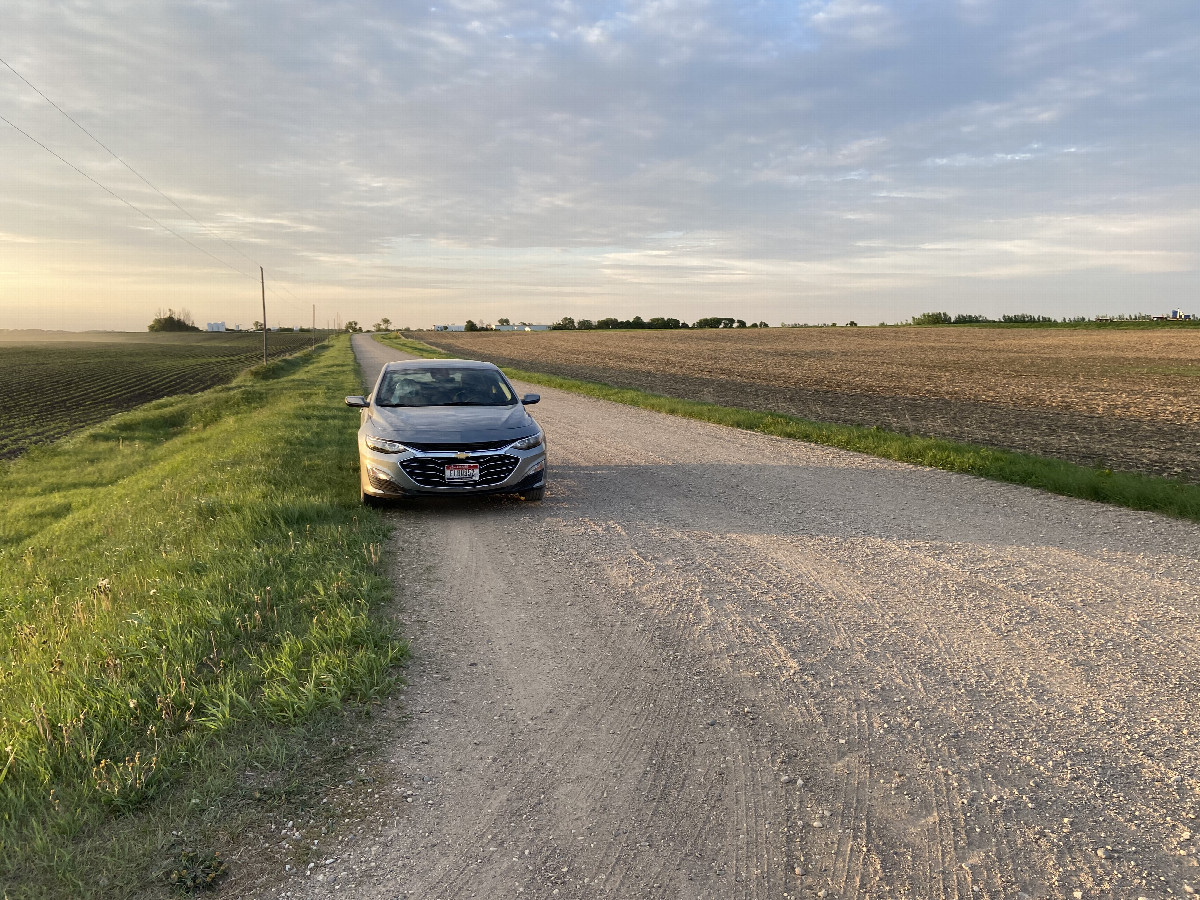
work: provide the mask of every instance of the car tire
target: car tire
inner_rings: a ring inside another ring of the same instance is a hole
[[[540,487],[524,491],[519,495],[522,500],[528,502],[539,502],[543,500],[545,492],[545,486]]]

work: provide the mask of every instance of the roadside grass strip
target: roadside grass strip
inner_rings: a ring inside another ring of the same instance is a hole
[[[303,735],[347,704],[362,704],[390,689],[407,648],[377,610],[393,593],[378,563],[386,531],[380,517],[358,506],[354,430],[341,398],[360,389],[354,358],[344,337],[319,350],[262,366],[205,393],[158,400],[0,467],[0,839],[0,895],[7,897],[128,896],[146,881],[164,835],[220,813],[220,794],[248,764],[268,769],[285,761]]]
[[[1051,493],[1200,522],[1200,485],[1138,474],[1083,466],[1056,459],[936,438],[908,435],[872,427],[828,424],[786,415],[664,396],[637,390],[524,370],[504,368],[510,378],[676,416],[863,453],[874,456],[1041,489]],[[429,358],[448,358],[450,354],[416,340],[388,336],[381,339],[387,344],[405,352]]]

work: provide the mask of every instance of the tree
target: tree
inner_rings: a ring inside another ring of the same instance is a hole
[[[190,312],[182,308],[178,313],[170,308],[165,315],[160,308],[156,316],[148,326],[148,332],[198,332],[202,330],[194,324]]]
[[[263,322],[256,320],[252,322],[251,331],[258,331],[263,330]]]
[[[564,317],[557,323],[551,325],[551,330],[575,330],[577,326],[574,319],[568,316],[569,317]]]
[[[1002,316],[1001,321],[1005,323],[1027,324],[1046,323],[1051,323],[1055,321],[1053,318],[1039,315],[1027,314],[1006,314]]]
[[[579,319],[575,327],[579,330],[591,330],[596,327],[594,322],[589,319]]]
[[[911,320],[912,324],[917,325],[930,325],[951,324],[952,320],[949,314],[945,312],[927,312],[917,316],[913,316]]]
[[[475,332],[480,330],[478,324],[473,321],[468,319],[465,323],[464,330],[468,332]]]
[[[362,333],[364,329],[358,324],[356,320],[348,320],[344,326],[344,330],[348,333]]]
[[[502,317],[497,319],[497,324],[503,326],[507,326],[511,325],[510,319],[506,317]]]
[[[373,326],[373,330],[377,332],[391,331],[391,320],[387,317],[382,317],[380,321]]]

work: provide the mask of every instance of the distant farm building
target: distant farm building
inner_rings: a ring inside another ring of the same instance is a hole
[[[211,322],[207,324],[207,331],[212,332],[224,332],[227,330],[224,322]]]

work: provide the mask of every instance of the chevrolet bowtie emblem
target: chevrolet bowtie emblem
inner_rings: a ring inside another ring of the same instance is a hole
[[[456,457],[461,460],[464,460],[468,458],[468,453],[463,451],[456,452]]]

